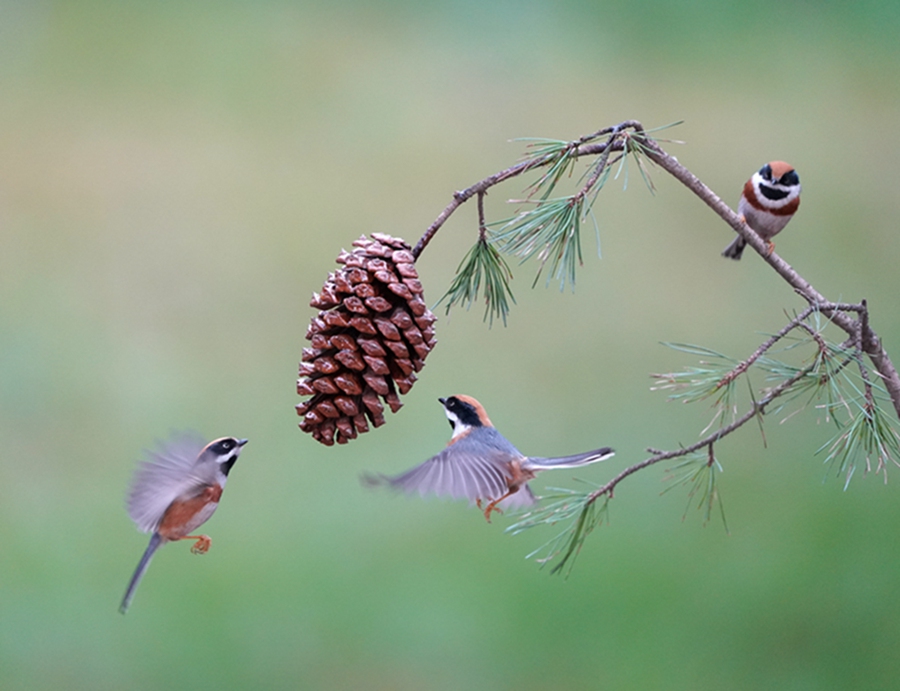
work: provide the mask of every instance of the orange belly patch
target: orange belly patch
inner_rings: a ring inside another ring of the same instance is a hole
[[[215,508],[222,495],[222,488],[217,484],[207,488],[197,496],[186,500],[176,500],[167,509],[157,531],[165,540],[176,540],[180,539],[195,529],[207,519],[211,513],[210,508]],[[206,512],[206,516],[201,515]]]

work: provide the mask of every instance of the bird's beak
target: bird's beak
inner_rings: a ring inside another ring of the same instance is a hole
[[[438,400],[442,405],[446,405],[446,399],[444,398],[438,398]]]
[[[244,438],[246,439],[241,439],[237,440],[237,444],[239,447],[243,447],[248,441],[248,439]]]

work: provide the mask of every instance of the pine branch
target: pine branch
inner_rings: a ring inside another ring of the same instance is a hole
[[[642,156],[676,178],[708,206],[737,233],[811,306],[819,305],[825,315],[850,336],[860,339],[863,352],[868,356],[888,391],[896,413],[900,417],[900,376],[877,335],[869,326],[868,315],[862,325],[849,314],[827,307],[832,304],[769,247],[741,218],[695,175],[664,150],[649,134],[638,120],[628,120],[565,144],[551,140],[534,140],[544,145],[534,147],[532,154],[517,164],[492,175],[453,195],[453,199],[428,228],[413,249],[413,256],[417,259],[433,237],[456,210],[474,196],[484,194],[492,187],[530,171],[549,166],[559,168],[560,161],[596,156],[604,157],[594,170],[597,179],[591,189],[599,190],[601,177],[612,153],[620,152],[633,153],[643,174]],[[550,181],[562,179],[560,174],[545,175],[541,178]],[[863,312],[868,310],[862,300]],[[555,255],[550,251],[548,259]]]
[[[805,407],[816,401],[838,428],[835,438],[819,450],[827,452],[825,461],[848,481],[860,470],[886,473],[889,463],[900,465],[900,436],[888,422],[881,401],[889,400],[900,417],[900,376],[870,323],[868,304],[831,303],[768,246],[741,218],[695,175],[664,150],[638,120],[629,120],[571,141],[531,139],[524,160],[452,195],[453,199],[422,236],[412,253],[417,258],[455,210],[474,196],[479,200],[479,239],[462,263],[447,295],[448,305],[465,304],[468,308],[480,294],[486,301],[485,319],[508,316],[509,268],[497,252],[504,251],[524,261],[535,257],[539,263],[535,284],[546,267],[547,278],[574,285],[576,271],[582,260],[581,230],[617,163],[614,178],[622,177],[627,188],[629,159],[633,161],[651,192],[655,189],[648,173],[650,163],[679,180],[739,235],[808,305],[745,359],[738,361],[700,346],[668,345],[710,359],[681,372],[657,376],[657,388],[671,389],[673,399],[686,402],[711,399],[717,412],[696,443],[670,451],[648,449],[649,457],[626,468],[605,483],[588,491],[558,490],[507,530],[516,533],[538,526],[565,524],[562,530],[535,553],[544,552],[541,564],[558,557],[553,572],[570,569],[588,534],[607,518],[609,504],[618,485],[633,474],[663,461],[674,460],[675,486],[689,486],[689,500],[703,509],[707,521],[716,505],[725,518],[716,480],[722,469],[713,446],[753,419],[762,427],[764,416],[806,396]],[[543,173],[529,185],[520,211],[489,236],[483,212],[483,195],[492,187],[539,168]],[[814,355],[800,367],[772,357],[775,343],[788,344],[785,350],[814,344]],[[564,180],[573,177],[579,160],[595,158],[578,181],[580,187],[571,195],[556,194]],[[738,416],[736,381],[745,377],[750,391],[750,405]],[[848,335],[842,344],[828,343],[821,333],[830,324]],[[746,377],[752,369],[762,372],[769,387],[755,390]],[[864,355],[874,368],[874,378],[864,361]]]
[[[545,267],[549,267],[548,280],[558,279],[562,288],[568,283],[574,287],[576,270],[582,263],[581,230],[585,221],[592,217],[592,208],[610,173],[609,163],[611,154],[621,152],[623,156],[613,161],[635,160],[649,189],[654,190],[646,169],[648,135],[636,121],[627,121],[569,142],[543,139],[530,140],[525,158],[519,163],[454,194],[451,202],[425,232],[413,250],[416,259],[451,215],[464,203],[473,197],[481,199],[491,187],[538,168],[548,168],[537,180],[529,185],[527,197],[519,202],[527,207],[511,218],[493,225],[501,226],[491,239],[499,244],[501,251],[518,256],[523,262],[536,256],[540,265],[533,285],[536,285]],[[578,159],[591,156],[598,157],[584,176],[581,188],[571,195],[557,198],[550,197],[562,180],[572,174]],[[486,316],[502,314],[502,308],[489,297]],[[464,260],[460,265],[457,276],[473,267]],[[469,277],[463,275],[456,288],[469,282]]]
[[[688,503],[696,501],[707,523],[717,505],[727,532],[727,525],[717,479],[723,468],[714,454],[714,446],[752,420],[761,421],[775,401],[792,400],[802,393],[810,393],[810,401],[823,395],[829,400],[824,406],[839,427],[838,435],[818,451],[828,449],[827,463],[845,475],[845,488],[858,469],[886,474],[889,461],[900,467],[900,436],[886,421],[877,402],[877,387],[869,380],[867,368],[863,365],[860,339],[853,339],[849,346],[830,344],[821,336],[821,329],[810,326],[806,320],[828,313],[865,312],[865,305],[827,303],[806,308],[762,344],[745,360],[739,361],[701,346],[668,344],[677,350],[714,359],[681,372],[655,376],[657,389],[671,389],[670,400],[693,402],[716,396],[717,412],[696,443],[672,451],[649,449],[650,457],[623,470],[606,483],[588,492],[569,492],[565,504],[556,503],[534,509],[507,530],[515,534],[543,525],[565,522],[565,527],[543,547],[542,563],[558,558],[552,573],[569,572],[588,533],[599,525],[618,484],[639,471],[666,460],[682,459],[674,468],[676,486],[689,486]],[[759,368],[779,383],[762,391],[758,399],[751,388],[751,404],[739,418],[734,411],[732,422],[724,424],[724,410],[733,407],[733,387],[736,380],[749,372],[752,367]],[[808,334],[807,343],[815,344],[816,351],[810,362],[802,367],[791,366],[767,356],[776,344],[786,339],[796,329]],[[850,376],[847,364],[857,362],[861,384],[857,385]],[[838,412],[847,410],[848,423],[842,423]],[[602,499],[602,514],[592,505]],[[708,432],[718,418],[720,427]]]

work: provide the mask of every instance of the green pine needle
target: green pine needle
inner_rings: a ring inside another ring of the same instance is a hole
[[[887,474],[888,464],[900,465],[900,435],[893,427],[883,405],[887,395],[881,383],[867,381],[858,351],[823,340],[820,328],[814,328],[815,337],[792,338],[782,351],[792,351],[800,346],[812,346],[815,351],[799,365],[789,364],[766,355],[758,356],[743,372],[737,360],[702,346],[666,343],[671,348],[705,358],[698,367],[688,367],[679,372],[657,376],[653,389],[670,390],[669,399],[690,402],[715,397],[716,414],[713,421],[735,405],[736,381],[754,370],[764,373],[768,388],[751,390],[751,402],[782,382],[793,380],[764,411],[766,415],[781,412],[799,400],[799,411],[814,403],[838,429],[834,437],[815,452],[826,453],[825,462],[838,476],[843,476],[845,490],[858,471]],[[686,461],[675,468],[685,470],[676,484],[692,482],[691,496],[699,495],[706,508],[707,520],[714,500],[718,501],[714,485],[704,486],[715,481],[716,464],[710,465],[708,473]]]
[[[841,410],[852,414],[851,409],[847,406],[845,390],[848,384],[852,384],[852,379],[845,370],[848,365],[856,360],[856,354],[829,342],[827,351],[817,350],[810,364],[799,367],[766,357],[762,357],[755,363],[757,367],[765,372],[767,381],[776,382],[791,378],[803,372],[803,376],[788,390],[781,396],[779,406],[769,412],[778,412],[796,398],[808,394],[804,407],[815,401],[825,400],[817,405],[828,413],[828,418],[840,426],[840,418],[838,414]]]
[[[515,303],[509,284],[512,274],[507,263],[494,246],[482,235],[459,265],[456,276],[448,291],[439,302],[447,298],[446,313],[449,314],[451,307],[457,304],[464,304],[468,310],[481,293],[484,297],[485,305],[484,319],[489,321],[491,327],[495,317],[500,317],[506,326],[510,300]]]
[[[656,379],[650,390],[667,390],[673,392],[668,395],[669,400],[688,403],[711,398],[715,412],[710,422],[701,433],[705,433],[718,419],[720,427],[725,425],[730,416],[731,421],[737,414],[736,391],[736,379],[729,376],[739,361],[703,347],[676,343],[662,343],[673,349],[706,357],[710,360],[701,360],[698,367],[688,367],[679,372],[651,375]]]
[[[567,282],[574,288],[577,267],[582,264],[581,227],[589,217],[597,233],[599,255],[599,232],[592,208],[611,173],[610,154],[617,140],[622,146],[616,178],[624,171],[624,183],[627,189],[628,159],[634,159],[642,178],[650,191],[655,192],[648,171],[648,142],[652,141],[648,133],[607,128],[573,141],[537,138],[530,138],[524,160],[547,168],[528,188],[527,198],[521,203],[532,206],[521,211],[514,217],[500,222],[494,237],[500,244],[501,251],[518,256],[523,262],[536,256],[540,264],[533,286],[547,267],[547,282],[558,279],[562,291]],[[609,146],[580,176],[581,189],[569,196],[551,198],[561,179],[572,176],[582,145],[605,139]]]
[[[851,480],[858,470],[862,469],[866,473],[874,470],[875,474],[883,473],[885,482],[887,481],[887,467],[890,462],[900,466],[900,437],[887,420],[878,405],[871,406],[858,399],[854,403],[857,408],[857,412],[848,425],[831,440],[820,448],[817,453],[829,449],[824,463],[832,467],[838,476],[844,475],[844,489],[847,489]]]
[[[577,157],[576,153],[577,147],[571,142],[550,139],[532,138],[525,140],[532,142],[528,145],[525,157],[525,161],[541,161],[549,167],[538,179],[529,186],[530,191],[529,196],[536,195],[542,200],[546,200],[552,193],[556,186],[563,178],[572,174]]]
[[[581,246],[581,227],[585,218],[586,208],[583,197],[549,199],[535,203],[534,208],[525,210],[506,222],[493,236],[503,252],[520,257],[523,262],[536,256],[540,264],[533,286],[537,283],[544,268],[548,267],[547,281],[558,279],[563,290],[567,280],[574,289],[576,269],[583,262]]]
[[[568,576],[587,536],[604,521],[608,522],[608,510],[609,496],[605,495],[592,501],[590,492],[555,487],[547,489],[555,493],[541,497],[541,500],[552,500],[522,515],[518,522],[508,527],[505,531],[514,535],[536,527],[549,525],[553,526],[564,521],[566,526],[542,545],[525,557],[535,557],[542,567],[555,559],[559,559],[551,570],[551,574],[564,573]]]
[[[708,451],[699,451],[686,457],[669,471],[672,475],[667,479],[672,480],[673,484],[663,490],[663,495],[676,487],[689,485],[688,503],[683,516],[685,518],[692,502],[697,499],[696,509],[704,511],[704,525],[710,521],[714,508],[718,506],[721,520],[726,533],[729,532],[725,515],[724,508],[717,483],[718,474],[723,472],[723,468],[715,457],[710,455]]]
[[[625,137],[625,150],[623,154],[619,159],[619,166],[615,174],[615,179],[618,179],[620,175],[623,175],[623,190],[627,190],[629,169],[628,164],[629,160],[633,159],[645,185],[651,194],[655,194],[655,187],[650,176],[648,169],[648,160],[646,156],[646,146],[642,135],[636,134]]]

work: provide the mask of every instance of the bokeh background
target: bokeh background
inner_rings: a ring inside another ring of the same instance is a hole
[[[798,167],[804,203],[776,250],[830,299],[869,299],[873,324],[895,359],[900,358],[900,318],[897,313],[900,198],[900,5],[894,2],[397,2],[382,3],[224,2],[1,2],[0,7],[0,683],[3,689],[307,688],[312,689],[749,689],[898,688],[900,487],[869,475],[843,490],[814,453],[834,432],[815,409],[766,422],[767,447],[752,424],[720,445],[721,486],[731,534],[690,507],[685,489],[665,493],[665,468],[651,468],[619,486],[607,524],[591,535],[572,575],[564,581],[523,557],[550,535],[505,536],[506,516],[489,525],[463,504],[408,499],[360,487],[362,471],[399,472],[437,452],[450,434],[436,397],[466,392],[482,399],[498,427],[527,454],[550,455],[611,444],[617,457],[576,476],[597,483],[644,457],[644,449],[693,442],[710,417],[708,406],[669,404],[647,376],[694,364],[659,341],[695,342],[743,358],[801,302],[755,255],[735,264],[719,257],[732,232],[681,187],[657,171],[653,197],[636,176],[609,184],[597,205],[603,259],[589,233],[576,293],[531,285],[535,265],[517,267],[510,324],[487,327],[478,308],[440,315],[437,347],[401,412],[346,447],[324,448],[296,428],[294,380],[314,292],[341,250],[361,234],[380,230],[415,241],[454,192],[518,160],[524,136],[570,139],[631,117],[653,127],[680,120],[670,150],[733,205],[746,178],[765,161],[782,157]],[[231,477],[224,502],[207,528],[215,545],[202,559],[179,543],[159,552],[126,618],[115,609],[146,542],[123,510],[123,496],[141,451],[175,428],[251,438]],[[475,209],[463,207],[418,262],[429,302],[438,301],[475,234]],[[502,219],[524,180],[492,191],[487,212]],[[535,482],[575,486],[574,474]]]

